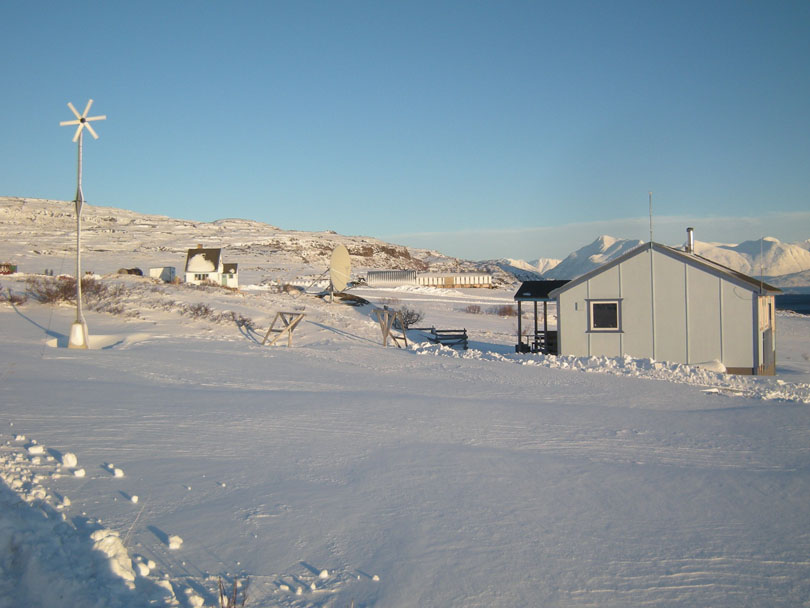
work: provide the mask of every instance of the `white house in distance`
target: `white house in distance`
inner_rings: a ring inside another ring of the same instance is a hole
[[[775,330],[774,295],[781,290],[695,254],[691,229],[689,229],[689,241],[684,251],[653,242],[646,243],[550,292],[557,302],[559,354],[582,356],[628,356],[692,364],[720,361],[729,373],[774,375],[775,371]]]
[[[196,248],[188,250],[185,265],[185,282],[195,284],[212,283],[226,287],[238,288],[238,264],[223,264],[220,248],[204,248],[200,245]]]

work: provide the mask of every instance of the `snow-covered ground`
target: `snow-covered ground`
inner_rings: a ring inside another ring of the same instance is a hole
[[[119,314],[85,312],[97,349],[80,351],[63,348],[74,313],[70,307],[0,305],[0,606],[217,606],[216,582],[248,581],[248,607],[450,606],[810,606],[810,317],[778,314],[778,377],[735,377],[647,360],[552,357],[514,354],[516,319],[491,314],[489,309],[510,304],[513,290],[366,289],[355,293],[375,303],[417,308],[426,315],[419,325],[468,329],[472,347],[464,353],[429,344],[414,330],[409,349],[382,348],[380,329],[368,306],[355,307],[255,288],[240,292],[156,284],[147,279],[120,276]],[[306,313],[291,347],[259,345],[276,310]],[[0,278],[0,289],[23,292],[24,276]],[[254,320],[255,330],[228,320],[227,311]]]

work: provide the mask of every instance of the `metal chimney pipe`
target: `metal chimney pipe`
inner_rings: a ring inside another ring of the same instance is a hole
[[[695,252],[694,247],[694,227],[687,227],[686,232],[687,230],[687,239],[686,252],[692,254]]]

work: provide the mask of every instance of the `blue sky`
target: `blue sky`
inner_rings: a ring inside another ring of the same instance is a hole
[[[93,123],[101,139],[85,138],[84,195],[88,203],[198,220],[241,216],[285,228],[367,235],[474,259],[560,257],[602,235],[648,239],[648,191],[652,191],[657,241],[681,243],[686,225],[694,225],[699,240],[737,242],[769,235],[787,241],[810,239],[810,2],[619,2],[420,2],[351,1],[163,2],[4,2],[0,8],[4,124],[0,195],[71,200],[75,193],[75,151],[71,128],[57,125],[72,118],[67,101],[81,110],[89,97],[95,100],[91,114],[107,114],[106,122]]]

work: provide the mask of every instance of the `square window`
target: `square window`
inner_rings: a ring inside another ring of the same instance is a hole
[[[614,300],[610,301],[590,301],[590,331],[619,331],[620,327],[619,318],[619,301]]]

